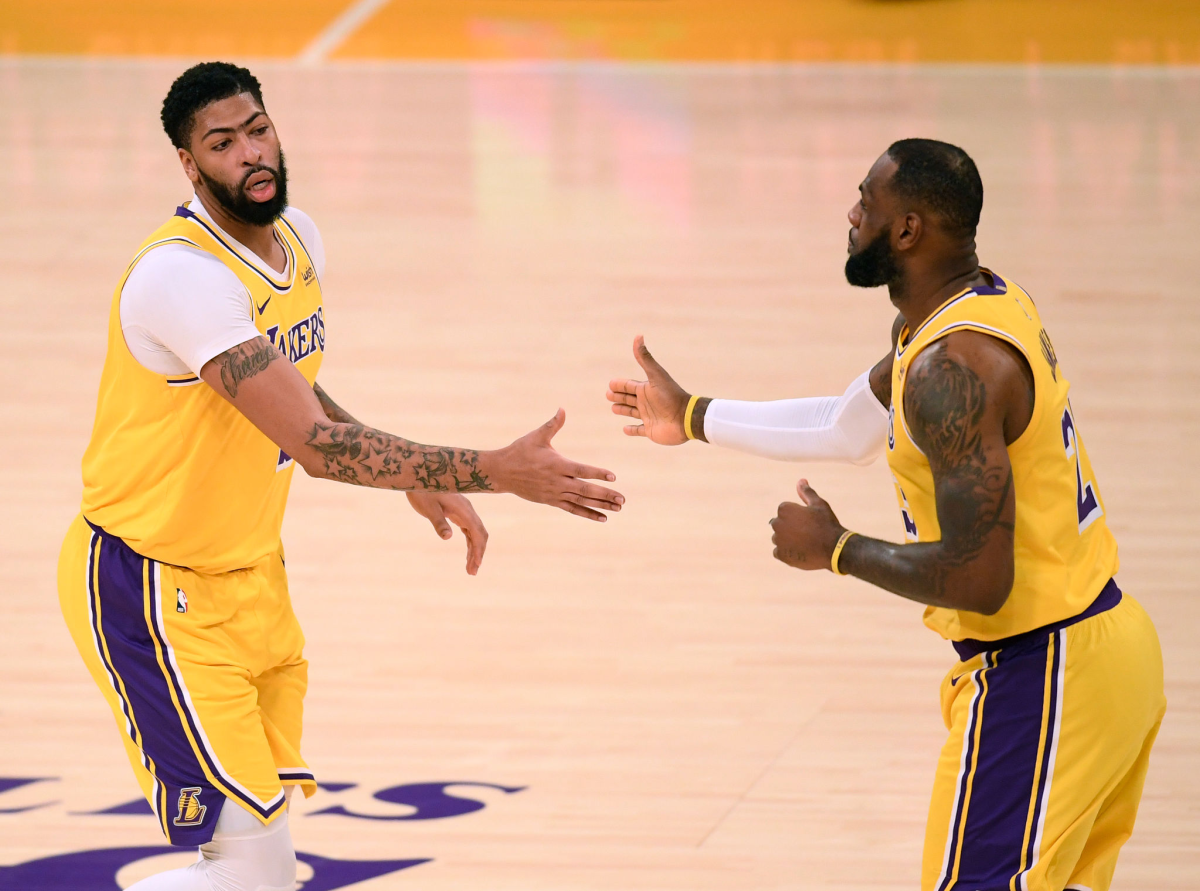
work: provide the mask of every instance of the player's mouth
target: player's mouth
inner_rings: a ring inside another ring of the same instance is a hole
[[[847,253],[853,253],[855,246],[855,241],[854,237],[855,231],[856,230],[852,229],[848,231]]]
[[[270,201],[276,194],[276,184],[274,175],[270,171],[262,170],[254,173],[248,178],[244,187],[252,199],[258,202]]]

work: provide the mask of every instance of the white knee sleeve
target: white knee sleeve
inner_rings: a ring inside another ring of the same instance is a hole
[[[296,859],[288,825],[288,815],[286,810],[266,827],[254,816],[233,802],[226,800],[217,823],[212,841],[200,847],[200,860],[191,866],[152,876],[130,887],[127,891],[294,891],[296,878]]]
[[[287,810],[265,827],[256,817],[230,801],[226,801],[211,842],[200,847],[201,862],[196,865],[205,868],[211,891],[294,891],[296,878],[296,859],[288,825]]]

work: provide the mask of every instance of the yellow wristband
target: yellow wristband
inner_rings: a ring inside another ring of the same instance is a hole
[[[692,430],[691,422],[696,404],[701,397],[694,395],[690,397],[686,408],[683,424],[687,440],[697,439]]]
[[[839,538],[833,550],[831,558],[831,568],[834,574],[841,575],[846,575],[839,568],[839,558],[848,540],[857,533],[850,531],[845,531]]]

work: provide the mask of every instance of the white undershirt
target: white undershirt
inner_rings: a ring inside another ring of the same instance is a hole
[[[147,252],[138,262],[127,278],[120,297],[120,320],[126,344],[139,363],[151,371],[165,375],[198,374],[205,363],[222,352],[260,335],[254,324],[254,311],[249,292],[230,268],[207,251],[176,243],[163,245]],[[290,206],[284,212],[310,254],[319,279],[325,274],[325,255],[321,237],[310,216]],[[239,253],[277,283],[285,283],[292,275],[288,267],[281,274],[218,227],[195,194],[187,207],[216,229]]]

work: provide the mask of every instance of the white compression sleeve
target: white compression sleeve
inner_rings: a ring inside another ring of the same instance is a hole
[[[200,847],[198,862],[190,866],[154,875],[134,884],[127,891],[294,891],[296,877],[296,859],[288,825],[288,812],[281,814],[267,827],[255,817],[234,803],[225,801],[212,841]]]
[[[841,397],[814,397],[766,402],[754,402],[713,399],[704,414],[703,429],[705,437],[710,443],[772,459],[794,461],[836,461],[863,465],[871,463],[883,449],[887,435],[888,413],[872,392],[867,372],[854,380]]]

